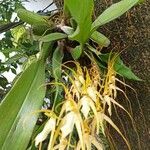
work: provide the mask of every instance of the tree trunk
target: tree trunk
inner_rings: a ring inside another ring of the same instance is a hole
[[[126,82],[136,90],[137,94],[131,89],[125,89],[132,106],[133,116],[138,134],[139,135],[140,145],[138,143],[138,137],[136,133],[131,124],[131,120],[120,110],[119,115],[121,122],[118,119],[117,115],[113,119],[118,126],[121,127],[121,123],[123,123],[122,131],[127,137],[133,150],[139,150],[137,149],[146,150],[150,150],[150,134],[149,136],[150,130],[149,131],[150,123],[150,66],[150,14],[150,1],[148,0],[143,4],[137,5],[124,15],[121,17],[99,29],[100,32],[107,36],[111,40],[111,44],[107,50],[107,51],[111,50],[122,51],[121,55],[126,65],[130,66],[136,75],[144,81],[140,82],[132,81],[127,80]],[[95,11],[97,17],[101,13],[113,3],[118,2],[117,0],[96,0],[95,5],[96,8]],[[126,150],[127,148],[117,133],[111,129],[112,135],[113,133],[113,138],[117,147],[116,149],[122,150]],[[127,108],[129,106],[122,100],[126,98],[122,95],[118,98],[123,105]]]

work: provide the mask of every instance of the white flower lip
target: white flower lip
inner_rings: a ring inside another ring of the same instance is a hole
[[[45,125],[42,132],[41,132],[36,136],[35,141],[35,146],[37,147],[39,144],[40,143],[44,141],[47,137],[50,132],[51,131],[55,129],[56,123],[56,119],[54,118],[50,118]]]
[[[95,88],[91,86],[87,88],[87,93],[91,99],[95,102],[96,102],[97,96],[97,92]]]
[[[86,119],[87,119],[90,109],[90,106],[88,101],[89,97],[85,96],[81,98],[81,104],[82,106],[81,111]]]
[[[65,121],[64,119],[65,122],[63,126],[61,128],[62,133],[62,137],[64,138],[70,133],[74,130],[73,129],[75,122],[75,113],[73,112],[68,113],[65,117]]]

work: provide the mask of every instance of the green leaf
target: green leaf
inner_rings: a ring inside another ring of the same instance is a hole
[[[46,25],[40,25],[36,24],[38,25],[32,25],[32,30],[34,35],[41,36],[44,34],[46,35],[47,31],[49,31],[50,30],[48,26]]]
[[[44,42],[46,43],[41,43],[40,54],[41,59],[47,60],[45,59],[52,53],[53,43],[54,42]]]
[[[10,48],[6,48],[0,51],[5,54],[13,52],[22,52],[21,49],[22,48],[17,48],[14,47]]]
[[[99,32],[96,31],[92,33],[91,38],[91,39],[97,43],[99,45],[103,47],[108,47],[110,43],[110,40],[105,36]]]
[[[62,48],[58,46],[54,52],[53,54],[52,61],[52,65],[53,75],[55,79],[55,82],[58,82],[60,80],[62,72],[62,62],[64,55]],[[56,106],[59,102],[60,100],[59,95],[60,97],[61,88],[63,87],[60,87],[60,86],[56,84],[55,86],[56,86],[55,96],[54,101],[54,106]]]
[[[142,80],[133,73],[131,69],[124,64],[120,57],[118,57],[114,66],[115,71],[120,75],[129,79],[133,80],[142,81]]]
[[[115,70],[118,75],[119,73],[119,75],[131,80],[135,80],[140,81],[142,80],[136,76],[129,67],[126,66],[121,59],[120,56],[117,56],[115,60],[114,69]],[[106,63],[107,63],[110,57],[111,54],[111,58],[113,57],[115,53],[109,54],[111,53],[106,53],[108,54],[103,54],[99,55],[100,60]]]
[[[96,30],[99,27],[119,17],[127,11],[132,7],[140,1],[138,0],[123,0],[119,2],[112,5],[108,8],[93,22],[92,26],[92,30]]]
[[[0,106],[0,134],[1,136],[0,141],[0,145],[1,149],[5,150],[12,149],[10,150],[15,150],[19,149],[24,150],[27,148],[33,130],[37,120],[38,115],[34,112],[40,109],[42,105],[44,96],[45,96],[45,89],[44,85],[45,81],[45,64],[44,60],[36,60],[21,74],[10,91],[6,96],[2,102]]]
[[[66,38],[67,38],[67,35],[62,33],[59,33],[55,32],[57,33],[52,33],[42,37],[42,38],[39,39],[39,41],[45,42],[49,42],[61,39]]]
[[[62,51],[61,47],[58,46],[55,50],[53,54],[52,63],[53,74],[55,78],[55,80],[57,80],[61,78],[61,74],[62,60],[64,56],[63,49]]]
[[[17,14],[20,19],[25,22],[32,25],[42,25],[53,26],[49,24],[51,23],[49,22],[48,24],[48,17],[47,16],[43,16],[36,13],[30,11],[23,8],[18,8],[16,11]]]
[[[80,57],[82,53],[82,47],[80,46],[76,46],[75,48],[71,50],[71,54],[74,59],[77,60],[79,57],[80,59]]]
[[[64,0],[63,11],[64,15],[66,18],[70,18],[71,15],[67,5],[67,0]]]
[[[71,14],[71,15],[78,25],[74,33],[68,37],[72,40],[75,40],[79,42],[80,44],[84,44],[89,37],[90,35],[90,31],[92,23],[92,15],[94,4],[93,5],[93,0],[65,0],[65,3]]]

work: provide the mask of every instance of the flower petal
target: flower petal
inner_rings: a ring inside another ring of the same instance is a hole
[[[42,132],[37,135],[35,139],[35,146],[36,146],[40,145],[38,144],[44,141],[47,137],[50,132],[51,131],[55,129],[56,123],[56,119],[54,118],[50,118],[45,125]]]
[[[83,84],[85,83],[84,77],[80,75],[79,77],[79,81]]]
[[[90,86],[90,87],[87,88],[87,93],[94,102],[96,102],[97,96],[97,92],[95,88]]]
[[[71,112],[67,114],[64,119],[66,119],[63,121],[65,121],[64,125],[61,127],[62,135],[63,139],[64,138],[73,131],[73,129],[75,121],[75,113],[73,112]]]
[[[107,103],[108,107],[108,112],[110,116],[112,115],[111,106],[111,98],[107,95],[104,96],[104,101]]]
[[[83,96],[80,101],[81,101],[81,105],[82,105],[81,111],[86,119],[87,119],[90,109],[89,102],[88,101],[88,97],[87,96]]]

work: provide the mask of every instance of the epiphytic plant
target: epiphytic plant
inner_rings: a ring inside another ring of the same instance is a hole
[[[116,75],[118,74],[129,79],[140,80],[129,68],[125,66],[117,53],[112,52],[108,54],[104,54],[98,51],[97,47],[108,47],[110,43],[109,39],[96,30],[101,26],[119,17],[140,1],[138,0],[123,0],[111,6],[107,9],[93,22],[92,18],[94,9],[94,5],[93,0],[64,0],[64,5],[63,10],[57,10],[45,16],[31,12],[23,8],[19,8],[16,10],[18,17],[25,23],[19,27],[25,30],[18,30],[19,34],[15,31],[13,35],[15,46],[23,41],[37,44],[38,52],[34,57],[27,57],[27,60],[24,64],[24,69],[17,79],[9,93],[5,97],[0,106],[0,136],[0,145],[1,149],[10,149],[14,150],[19,149],[35,149],[34,145],[40,149],[45,148],[50,150],[59,149],[61,150],[66,149],[89,150],[93,147],[100,150],[105,148],[103,141],[100,137],[100,132],[105,138],[106,134],[107,122],[121,135],[130,150],[130,145],[125,137],[111,119],[112,113],[112,109],[114,105],[120,108],[126,112],[132,120],[132,117],[126,109],[116,101],[117,93],[122,92],[125,96],[125,92],[116,85],[116,82],[124,83],[118,79]],[[41,110],[45,93],[50,100],[50,106]],[[38,111],[45,114],[38,117]],[[41,120],[40,125],[36,122]],[[47,80],[45,82],[45,74]]]

